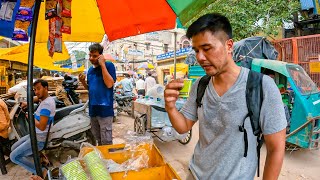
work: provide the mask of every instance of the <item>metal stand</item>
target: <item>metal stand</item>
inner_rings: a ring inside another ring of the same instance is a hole
[[[27,102],[29,106],[28,109],[29,129],[30,134],[31,144],[36,171],[38,176],[42,177],[42,170],[40,164],[40,159],[38,150],[37,143],[35,128],[35,124],[34,117],[33,112],[34,114],[33,99],[33,92],[32,94],[33,86],[33,69],[34,55],[35,39],[38,20],[39,13],[41,2],[41,0],[37,0],[35,1],[34,10],[34,14],[32,22],[32,26],[30,40],[29,48],[28,61],[28,69],[27,90]]]
[[[3,150],[3,146],[1,142],[0,143],[0,167],[2,175],[3,175],[7,174],[6,165],[6,163]],[[1,137],[0,140],[2,139]]]

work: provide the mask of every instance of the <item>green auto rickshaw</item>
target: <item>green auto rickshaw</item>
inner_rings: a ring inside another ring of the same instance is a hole
[[[281,93],[287,116],[288,125],[287,130],[287,139],[286,141],[299,147],[304,148],[315,149],[319,148],[320,134],[320,90],[302,67],[298,65],[275,60],[257,59],[252,59],[251,69],[258,72],[272,76],[278,86]]]

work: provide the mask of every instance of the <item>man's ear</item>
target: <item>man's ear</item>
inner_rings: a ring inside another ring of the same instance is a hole
[[[226,49],[228,54],[232,54],[233,50],[234,41],[232,39],[228,39],[226,42]]]

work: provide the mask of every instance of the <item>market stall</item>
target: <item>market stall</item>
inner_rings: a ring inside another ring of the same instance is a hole
[[[192,130],[185,134],[180,134],[176,132],[174,128],[173,128],[163,104],[161,101],[153,101],[151,97],[150,100],[147,96],[147,98],[139,99],[134,102],[132,108],[133,116],[135,120],[134,123],[134,130],[136,133],[144,135],[147,131],[151,133],[162,141],[167,142],[177,140],[184,145],[189,143],[192,137]],[[180,109],[185,102],[185,100],[181,99],[177,103],[177,108]]]
[[[176,24],[176,18],[179,17],[183,25],[190,23],[194,17],[213,2],[215,0],[203,1],[190,1],[156,0],[152,1],[146,0],[139,0],[134,2],[128,1],[95,0],[73,1],[71,7],[71,1],[61,1],[69,4],[63,7],[66,13],[64,16],[60,17],[57,12],[57,1],[53,0],[48,4],[49,0],[41,4],[41,0],[29,1],[17,0],[10,4],[12,8],[5,8],[9,10],[5,15],[5,19],[0,19],[0,35],[18,40],[23,40],[28,41],[30,36],[30,43],[28,57],[28,86],[27,90],[28,98],[28,104],[33,104],[32,88],[35,47],[36,36],[38,42],[49,42],[49,53],[51,57],[56,52],[61,52],[61,41],[94,42],[100,42],[104,34],[108,35],[110,41],[117,39],[149,32],[167,29],[173,29]],[[33,114],[34,110],[32,105],[28,110],[29,125],[32,148],[37,173],[40,177],[42,173],[40,163],[35,131],[35,127]],[[61,22],[62,17],[64,18],[64,27],[63,29],[66,34],[62,36],[59,31],[62,29],[57,28],[57,22]],[[23,15],[18,17],[18,12]],[[6,1],[6,7],[10,1]],[[38,22],[39,18],[39,28],[37,28]],[[39,17],[40,6],[41,12]],[[21,7],[27,9],[19,9]]]

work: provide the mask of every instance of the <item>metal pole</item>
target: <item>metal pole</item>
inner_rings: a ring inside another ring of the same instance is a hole
[[[38,153],[37,141],[36,137],[35,124],[33,112],[34,112],[33,103],[33,95],[32,91],[33,87],[33,70],[34,52],[35,40],[37,25],[39,13],[40,6],[41,4],[41,0],[36,0],[35,3],[33,20],[32,21],[32,27],[31,31],[29,48],[28,61],[28,69],[27,90],[27,96],[28,110],[29,128],[31,143],[32,150],[33,154],[34,162],[36,170],[38,176],[42,177],[42,170],[40,164],[39,151]]]
[[[176,51],[177,37],[177,32],[174,32],[174,79],[176,79]]]

